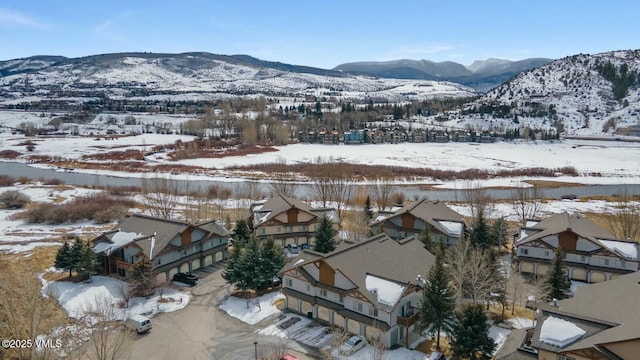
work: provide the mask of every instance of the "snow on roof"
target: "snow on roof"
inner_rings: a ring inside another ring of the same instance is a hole
[[[401,285],[391,281],[387,280],[368,274],[367,274],[365,279],[366,289],[371,292],[377,293],[378,303],[388,306],[394,306],[400,298],[405,288],[405,287]]]
[[[132,232],[117,231],[111,238],[111,243],[105,242],[107,241],[102,241],[95,245],[93,250],[97,253],[100,253],[109,249],[114,250],[126,245],[134,240],[139,237],[143,236],[143,234]]]
[[[637,247],[637,243],[624,242],[611,240],[598,240],[608,248],[618,253],[628,259],[637,259],[637,253],[638,251]]]
[[[539,223],[541,221],[537,220],[528,219],[526,222],[525,227],[533,227]]]
[[[443,226],[450,235],[453,235],[458,236],[462,235],[463,228],[463,224],[461,222],[447,221],[438,221],[439,224]]]
[[[549,316],[542,325],[540,335],[540,341],[544,342],[548,344],[560,347],[564,347],[580,339],[586,332],[582,329],[569,321],[551,316]]]

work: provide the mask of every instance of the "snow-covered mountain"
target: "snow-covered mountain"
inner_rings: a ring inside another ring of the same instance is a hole
[[[392,101],[421,100],[434,97],[465,96],[477,95],[473,89],[453,83],[420,80],[376,79],[368,77],[346,75],[336,71],[268,62],[245,56],[228,56],[202,53],[166,54],[134,53],[106,54],[74,59],[60,58],[48,61],[32,58],[13,60],[0,63],[0,70],[8,69],[0,74],[0,104],[11,104],[42,99],[72,99],[80,102],[97,98],[142,99],[151,97],[190,96],[198,99],[229,94],[242,95],[261,94],[269,96],[289,96],[324,95],[340,98],[382,98]]]
[[[554,61],[547,65],[520,74],[511,80],[487,93],[463,110],[449,114],[450,120],[444,123],[453,126],[470,126],[488,129],[510,128],[527,126],[536,129],[547,129],[558,128],[567,134],[586,135],[598,135],[620,133],[620,129],[629,127],[640,122],[640,50],[628,50],[603,53],[592,55],[579,54]]]

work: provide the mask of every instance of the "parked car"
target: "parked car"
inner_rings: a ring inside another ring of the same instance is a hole
[[[302,250],[310,249],[312,248],[311,244],[303,244],[300,246]]]
[[[177,282],[180,282],[191,286],[195,286],[196,285],[198,281],[198,277],[194,274],[189,272],[185,273],[177,273],[173,276],[173,280]]]
[[[290,354],[286,354],[280,359],[283,360],[298,360],[300,359]]]
[[[125,325],[130,329],[137,332],[139,334],[149,331],[152,327],[150,319],[142,315],[134,315],[125,320]]]
[[[295,255],[299,254],[300,253],[300,249],[297,244],[289,244],[288,243],[287,248],[290,254]]]
[[[339,354],[348,356],[356,352],[362,348],[366,345],[365,339],[361,336],[353,336],[346,340],[344,344],[340,346],[339,350]]]
[[[440,352],[432,352],[428,359],[429,360],[446,360],[446,359],[444,354]]]

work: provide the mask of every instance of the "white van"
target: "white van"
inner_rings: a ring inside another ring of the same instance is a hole
[[[139,334],[149,331],[152,327],[150,319],[142,315],[133,315],[125,321],[125,325],[132,330],[136,331]]]

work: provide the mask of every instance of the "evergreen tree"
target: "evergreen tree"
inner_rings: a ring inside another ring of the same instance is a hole
[[[474,359],[491,359],[494,350],[496,345],[492,338],[488,336],[490,326],[487,322],[487,317],[481,304],[467,304],[462,310],[455,313],[456,320],[452,328],[451,334],[451,349],[455,357]]]
[[[97,256],[93,249],[90,241],[83,241],[79,240],[75,243],[78,244],[75,254],[72,247],[72,251],[75,255],[75,263],[74,267],[79,276],[84,279],[90,279],[91,274],[96,270],[98,264],[97,260]],[[76,246],[74,243],[74,249]]]
[[[506,245],[508,241],[509,231],[509,225],[503,217],[500,217],[493,222],[491,228],[491,236],[494,241],[496,241],[496,245],[499,247],[498,251],[500,251],[501,247]]]
[[[268,239],[262,243],[261,256],[261,265],[262,271],[267,279],[269,281],[278,274],[280,270],[284,267],[284,254],[282,248],[275,245],[274,239]]]
[[[426,284],[424,288],[420,308],[420,318],[419,327],[422,331],[426,330],[431,335],[436,334],[436,349],[440,350],[440,334],[442,329],[448,332],[452,329],[456,298],[454,292],[450,287],[451,276],[448,271],[443,262],[444,250],[444,245],[441,241],[440,247],[437,253],[435,265],[430,269]]]
[[[246,246],[241,253],[234,266],[236,280],[235,285],[244,292],[250,289],[256,289],[261,285],[267,282],[271,277],[268,278],[262,271],[260,264],[262,263],[261,254],[261,250],[255,238],[251,238]]]
[[[248,226],[246,221],[241,219],[237,221],[231,235],[232,239],[236,242],[247,243],[251,237],[251,233]]]
[[[549,301],[556,299],[560,300],[568,297],[567,293],[570,289],[571,284],[568,278],[568,271],[563,259],[563,255],[559,246],[556,250],[554,259],[545,276],[544,280],[544,284],[546,291],[545,297]]]
[[[74,268],[74,261],[72,257],[72,249],[68,242],[65,242],[63,246],[58,249],[55,260],[54,264],[55,268],[67,270],[69,271],[69,277],[73,276],[72,275],[72,271]]]
[[[490,245],[494,244],[490,231],[489,227],[484,217],[484,213],[482,209],[479,209],[477,217],[473,226],[470,233],[470,242],[472,246],[477,247],[483,249],[487,249]]]
[[[223,271],[222,276],[229,284],[235,284],[239,279],[239,275],[237,269],[237,265],[241,256],[243,247],[242,241],[238,241],[228,248],[229,256],[227,260]]]
[[[373,217],[373,212],[371,208],[371,203],[370,198],[371,197],[367,196],[365,202],[364,209],[365,217],[365,221],[369,222],[368,221]]]
[[[152,295],[156,277],[151,261],[148,258],[144,257],[135,263],[134,263],[128,275],[128,277],[132,285],[132,293],[137,296],[147,296]]]
[[[331,220],[326,216],[322,218],[322,219],[315,232],[315,244],[313,250],[323,253],[327,253],[333,251],[336,247],[335,236],[337,235],[337,231],[333,227]]]
[[[434,247],[433,239],[432,228],[430,224],[426,224],[425,228],[420,231],[418,238],[424,245],[425,249],[433,253]]]

